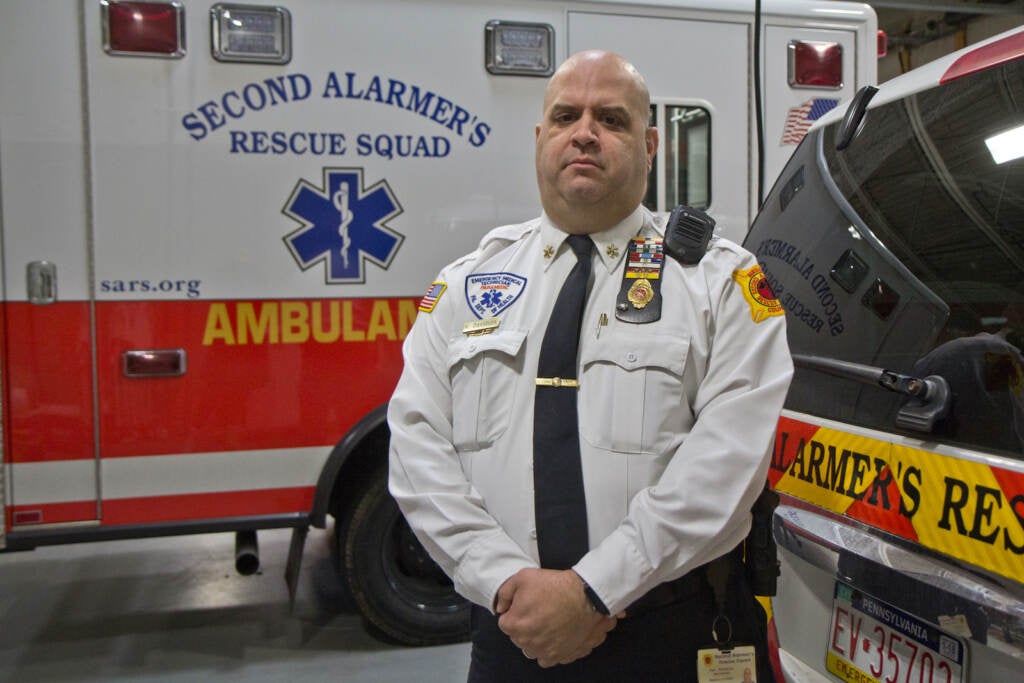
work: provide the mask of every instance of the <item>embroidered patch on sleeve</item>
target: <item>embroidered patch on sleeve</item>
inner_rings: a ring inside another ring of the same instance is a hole
[[[497,317],[517,300],[523,292],[527,282],[527,278],[511,273],[503,272],[474,274],[466,278],[466,299],[469,306],[476,316],[481,319],[491,317]]]
[[[428,313],[433,311],[436,305],[445,291],[447,287],[445,282],[433,282],[420,302],[418,308],[419,311]]]
[[[784,315],[784,310],[776,297],[759,265],[757,265],[747,270],[734,270],[732,276],[740,288],[750,308],[753,321],[758,323],[772,316]]]

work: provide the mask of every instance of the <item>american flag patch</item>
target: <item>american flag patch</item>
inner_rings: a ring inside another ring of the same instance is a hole
[[[438,301],[446,289],[446,283],[442,282],[433,282],[420,302],[418,308],[419,311],[428,313],[433,311]]]
[[[625,277],[629,279],[645,278],[650,279],[657,279],[660,275],[661,268],[664,258],[662,238],[649,238],[639,237],[633,239],[629,245],[628,258]]]
[[[839,100],[830,98],[815,98],[789,110],[787,116],[781,144],[799,144],[813,123],[815,121],[838,105]]]

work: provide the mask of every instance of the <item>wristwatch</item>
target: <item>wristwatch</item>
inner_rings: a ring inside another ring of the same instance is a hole
[[[583,581],[583,588],[585,597],[593,609],[597,612],[605,616],[610,614],[609,610],[597,594],[589,584]]]

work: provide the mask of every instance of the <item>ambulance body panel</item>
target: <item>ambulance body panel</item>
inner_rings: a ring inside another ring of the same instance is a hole
[[[796,144],[783,141],[784,127],[810,98],[844,99],[875,78],[875,15],[867,5],[842,2],[764,2],[762,58],[755,60],[753,2],[471,2],[467,0],[337,2],[306,0],[285,6],[193,2],[135,5],[108,0],[52,0],[6,6],[0,28],[0,219],[2,223],[2,308],[3,525],[0,546],[18,550],[42,544],[179,533],[322,525],[334,514],[350,575],[359,572],[358,534],[409,534],[380,487],[387,454],[383,410],[401,370],[401,346],[424,294],[440,267],[473,248],[491,227],[531,219],[539,210],[532,154],[548,68],[531,75],[491,73],[485,39],[508,26],[504,56],[555,66],[577,50],[600,47],[626,54],[648,77],[661,142],[648,203],[657,212],[688,202],[714,214],[723,234],[740,241],[759,204],[754,64],[763,70],[765,178],[779,169]],[[408,643],[444,640],[463,631],[430,632],[461,608],[414,540],[398,546],[411,554],[376,574],[414,565],[403,596],[375,596],[407,610],[389,634]],[[796,38],[832,44],[840,56],[840,82],[823,87],[789,87],[785,53]],[[145,16],[173,29],[166,54],[133,53],[116,33],[118,22]],[[391,617],[372,612],[368,618],[387,631]],[[411,605],[430,605],[423,621]],[[364,595],[376,590],[350,577]]]

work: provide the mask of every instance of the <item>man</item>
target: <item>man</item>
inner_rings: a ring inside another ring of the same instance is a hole
[[[658,140],[657,129],[648,126],[650,99],[644,80],[632,65],[616,54],[592,50],[571,56],[553,76],[546,91],[542,121],[536,127],[536,165],[543,215],[527,223],[495,229],[472,253],[443,269],[404,346],[405,368],[389,407],[391,438],[390,488],[415,533],[473,607],[470,681],[696,681],[697,649],[724,640],[758,645],[759,678],[767,682],[762,618],[734,557],[750,526],[750,510],[764,483],[775,426],[792,372],[781,310],[750,296],[760,272],[752,255],[725,240],[713,239],[701,262],[688,266],[664,255],[660,229],[641,203]],[[571,318],[579,338],[567,374],[547,374],[548,337]],[[581,273],[586,289],[583,313],[564,314],[562,297]],[[725,555],[728,583],[715,597],[703,567]],[[561,482],[550,504],[551,462],[556,473],[573,470],[582,490]],[[660,297],[662,314],[639,323],[629,317]],[[573,437],[552,450],[547,432],[568,426]],[[552,518],[566,528],[549,532]]]

